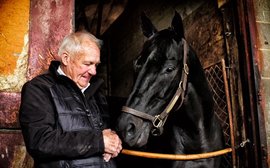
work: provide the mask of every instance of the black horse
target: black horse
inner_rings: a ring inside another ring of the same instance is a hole
[[[144,44],[140,55],[135,62],[135,70],[139,72],[133,89],[127,100],[126,104],[122,109],[123,112],[119,117],[117,128],[124,141],[129,147],[153,151],[151,152],[182,154],[196,154],[219,150],[223,148],[223,136],[221,128],[215,116],[213,109],[213,97],[200,62],[195,53],[185,40],[182,18],[176,11],[169,29],[158,31],[144,13],[142,16],[142,27],[143,33],[148,39]],[[159,161],[156,167],[193,168],[218,168],[220,165],[220,156],[215,158],[185,161],[165,161],[165,166]],[[149,162],[156,163],[158,162],[149,158]]]

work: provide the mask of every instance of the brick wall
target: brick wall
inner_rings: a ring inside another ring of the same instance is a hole
[[[256,20],[256,24],[258,31],[258,48],[260,55],[259,61],[259,65],[261,73],[262,87],[263,91],[262,96],[263,94],[263,105],[265,118],[266,128],[267,145],[268,147],[267,151],[268,155],[268,163],[270,166],[270,93],[270,41],[270,1],[268,0],[254,0],[255,10]]]

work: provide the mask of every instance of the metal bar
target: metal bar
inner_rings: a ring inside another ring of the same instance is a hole
[[[230,139],[232,150],[232,161],[233,167],[236,167],[236,159],[235,142],[234,132],[233,121],[233,117],[231,109],[231,103],[230,98],[228,85],[226,71],[226,67],[224,59],[221,60],[223,74],[224,86],[227,104],[227,109],[229,118],[230,132],[230,137],[231,141]]]

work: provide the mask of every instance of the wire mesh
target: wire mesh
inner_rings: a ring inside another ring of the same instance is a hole
[[[207,67],[204,69],[208,82],[213,94],[214,102],[214,110],[216,115],[219,120],[223,130],[223,131],[225,143],[225,148],[232,147],[231,138],[231,130],[229,114],[230,110],[228,104],[229,103],[226,97],[226,93],[229,93],[226,89],[225,85],[227,81],[225,77],[224,79],[224,74],[226,74],[224,65],[224,61],[223,60],[221,61],[216,63],[212,65]],[[232,153],[230,153],[226,155],[223,155],[222,168],[229,168],[233,167],[232,164]]]

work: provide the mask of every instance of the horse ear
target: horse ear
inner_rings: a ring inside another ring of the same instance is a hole
[[[146,15],[144,12],[141,15],[141,26],[144,36],[146,36],[148,38],[155,34],[157,31],[157,30],[150,20]]]
[[[184,38],[184,31],[182,19],[180,15],[176,10],[175,13],[175,14],[172,20],[171,26],[172,28],[176,33],[176,34],[182,38]]]

